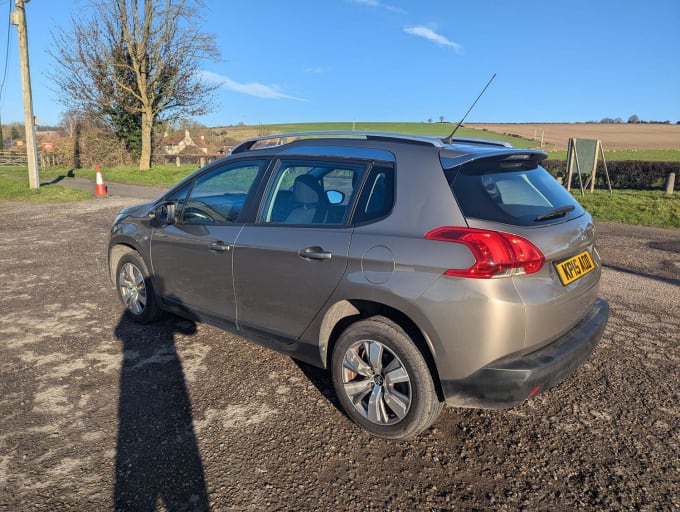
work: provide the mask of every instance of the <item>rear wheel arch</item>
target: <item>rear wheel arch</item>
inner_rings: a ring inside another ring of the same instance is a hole
[[[422,354],[427,364],[436,388],[437,394],[440,400],[445,400],[438,372],[434,359],[434,351],[427,337],[412,319],[396,308],[377,302],[365,300],[342,300],[332,306],[325,314],[319,334],[319,340],[321,357],[325,367],[329,368],[334,347],[343,332],[352,324],[371,317],[385,318],[397,324],[406,333]]]
[[[424,431],[435,421],[442,409],[444,401],[440,399],[434,377],[423,352],[400,325],[383,315],[373,315],[350,324],[342,333],[334,346],[331,357],[331,379],[339,402],[347,416],[370,433],[383,438],[401,440],[410,438]]]

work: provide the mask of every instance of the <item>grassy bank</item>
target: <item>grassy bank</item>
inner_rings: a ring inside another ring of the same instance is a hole
[[[680,228],[680,194],[668,195],[661,191],[614,190],[612,194],[607,191],[597,190],[593,193],[587,192],[582,196],[579,192],[575,192],[574,196],[592,215],[596,220],[617,222],[631,224],[671,228]]]

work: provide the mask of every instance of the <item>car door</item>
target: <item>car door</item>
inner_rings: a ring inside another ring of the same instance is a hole
[[[237,318],[233,284],[232,261],[234,244],[243,225],[244,211],[252,198],[252,193],[266,164],[265,160],[247,160],[219,166],[199,176],[192,182],[168,199],[176,203],[176,218],[174,223],[161,226],[152,233],[151,254],[154,276],[163,299],[173,305],[201,314],[231,320]]]
[[[352,229],[347,223],[356,188],[366,168],[366,164],[326,161],[282,160],[274,171],[256,222],[245,226],[239,236],[234,253],[234,278],[239,328],[254,328],[291,339],[299,337],[337,286],[345,272]]]

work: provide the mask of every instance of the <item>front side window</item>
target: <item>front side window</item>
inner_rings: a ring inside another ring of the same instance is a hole
[[[330,162],[288,161],[283,160],[279,165],[271,181],[269,189],[258,219],[260,223],[275,223],[305,225],[342,225],[346,223],[350,205],[365,170],[366,165]]]
[[[229,223],[236,222],[242,210],[249,193],[253,186],[260,171],[264,165],[264,161],[247,161],[224,166],[200,176],[196,181],[184,205],[181,221],[186,224],[200,224]]]

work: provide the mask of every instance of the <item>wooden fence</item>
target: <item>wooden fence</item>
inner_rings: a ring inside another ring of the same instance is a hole
[[[181,164],[194,164],[201,167],[218,159],[221,156],[209,155],[158,155],[153,159],[157,163],[173,163],[179,167]],[[0,152],[0,166],[27,166],[27,154],[13,151]],[[38,151],[38,160],[41,168],[45,168],[57,165],[63,164],[56,153]]]
[[[0,166],[27,166],[27,154],[11,151],[0,151]]]

